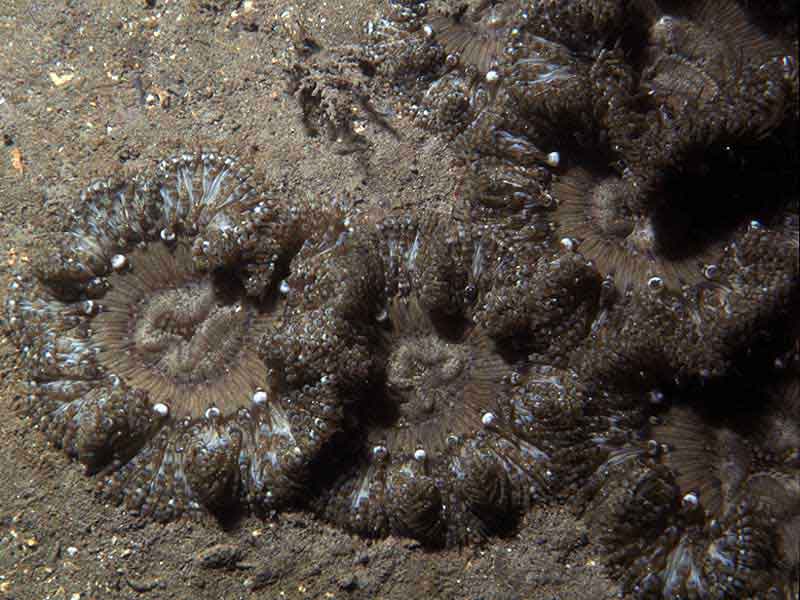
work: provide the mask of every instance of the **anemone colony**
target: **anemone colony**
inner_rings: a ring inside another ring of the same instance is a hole
[[[514,530],[535,503],[566,501],[584,518],[626,591],[639,598],[796,598],[800,528],[800,325],[798,307],[797,46],[790,5],[772,5],[773,13],[718,0],[682,4],[625,0],[434,2],[390,0],[387,15],[369,26],[367,43],[324,52],[304,32],[290,84],[309,130],[349,138],[354,105],[376,116],[364,94],[388,93],[415,115],[418,124],[453,141],[462,175],[452,200],[409,212],[331,209],[274,198],[238,160],[208,152],[189,152],[161,162],[154,175],[93,184],[72,208],[64,231],[43,242],[32,273],[17,273],[6,300],[4,326],[19,346],[29,375],[21,405],[50,440],[100,475],[100,489],[133,510],[163,520],[183,514],[214,514],[235,503],[263,512],[297,504],[362,535],[408,534],[432,546],[465,544]]]

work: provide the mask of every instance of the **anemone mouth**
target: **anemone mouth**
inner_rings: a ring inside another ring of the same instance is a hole
[[[665,105],[676,115],[689,115],[689,109],[700,110],[717,100],[723,92],[724,78],[728,75],[729,65],[724,64],[728,56],[727,49],[711,35],[687,19],[665,15],[654,22],[650,29],[648,50],[652,60],[645,70],[644,81],[652,100]]]
[[[649,76],[645,81],[645,85],[652,103],[656,106],[664,105],[674,117],[690,115],[692,110],[703,110],[719,99],[723,92],[720,83],[696,65],[681,57],[667,56],[658,59],[648,72]]]
[[[509,2],[505,6],[498,2],[482,2],[480,7],[472,11],[466,8],[452,16],[441,16],[431,19],[429,26],[446,53],[464,67],[475,69],[483,77],[502,62],[508,37],[512,28],[511,19],[513,12],[513,3]]]
[[[652,430],[652,437],[667,449],[663,461],[674,473],[682,497],[691,497],[693,502],[700,502],[709,515],[719,518],[740,490],[750,468],[751,457],[743,439],[732,430],[723,426],[716,427],[704,422],[700,415],[687,407],[673,407],[665,417],[663,423]]]
[[[257,353],[257,340],[269,321],[263,305],[248,297],[236,277],[222,270],[210,273],[194,269],[188,241],[180,241],[172,246],[159,242],[137,248],[127,256],[125,268],[108,276],[108,291],[102,301],[100,314],[94,319],[91,339],[98,349],[98,361],[110,372],[120,376],[130,385],[147,391],[151,402],[164,404],[176,418],[203,416],[208,409],[216,408],[226,415],[250,405],[254,391],[268,388],[266,368]]]
[[[371,403],[365,418],[370,442],[385,445],[388,451],[399,456],[411,457],[419,450],[434,454],[444,452],[454,437],[458,438],[480,429],[483,416],[488,413],[497,413],[497,398],[502,397],[509,368],[498,354],[492,351],[490,341],[473,328],[462,334],[459,327],[450,328],[449,335],[434,323],[432,317],[423,310],[415,296],[393,300],[389,312],[389,330],[383,334],[382,352],[385,356],[382,393],[378,394],[379,402]]]
[[[598,229],[610,239],[625,240],[631,238],[637,225],[636,219],[626,198],[629,194],[627,188],[623,182],[617,178],[612,176],[600,181],[591,192],[588,207],[589,216],[596,225]],[[636,237],[645,240],[647,236],[638,231]],[[645,243],[642,243],[642,250],[645,250]]]
[[[459,388],[463,385],[462,377],[465,373],[466,353],[459,345],[449,344],[434,336],[421,336],[423,337],[402,340],[392,352],[388,360],[386,377],[387,393],[396,399],[403,425],[410,424],[420,425],[436,417],[440,417],[445,404],[452,408],[451,398],[457,397]]]
[[[706,276],[704,268],[722,257],[717,239],[709,241],[697,235],[698,223],[684,199],[653,208],[649,213],[637,207],[631,187],[617,175],[602,176],[576,166],[554,182],[552,190],[559,203],[555,215],[557,234],[564,244],[576,242],[578,251],[586,258],[592,261],[603,276],[612,276],[618,288],[624,291],[633,287],[647,289],[656,278],[668,288],[678,290],[684,285],[693,285],[702,282]]]

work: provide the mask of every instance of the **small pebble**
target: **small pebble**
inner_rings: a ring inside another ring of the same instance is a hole
[[[278,575],[271,568],[266,567],[251,579],[246,580],[245,584],[251,591],[255,591],[273,584],[278,581]]]
[[[130,577],[125,577],[126,582],[130,588],[137,592],[142,593],[150,591],[162,584],[161,579],[157,577],[153,578],[143,578],[139,579]]]
[[[196,554],[194,558],[195,565],[205,569],[233,568],[238,563],[242,555],[240,548],[231,544],[217,544],[201,551]]]

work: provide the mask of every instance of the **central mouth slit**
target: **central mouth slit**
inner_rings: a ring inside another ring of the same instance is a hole
[[[253,308],[238,301],[230,305],[223,304],[210,280],[206,279],[200,282],[160,292],[151,299],[144,299],[135,319],[133,338],[136,352],[143,362],[166,377],[171,377],[183,384],[205,382],[224,372],[226,359],[230,360],[238,354],[250,320]]]
[[[398,413],[398,425],[421,423],[435,418],[448,409],[454,408],[453,401],[460,393],[466,371],[466,358],[464,349],[460,345],[447,342],[433,334],[419,338],[403,339],[391,353],[387,363],[386,384],[389,401],[396,404]]]
[[[164,403],[176,417],[198,417],[214,406],[225,414],[249,406],[254,391],[267,388],[266,368],[256,352],[257,340],[269,319],[269,314],[259,302],[246,296],[244,288],[234,274],[220,270],[210,273],[194,269],[189,245],[180,242],[173,246],[159,243],[134,250],[129,257],[130,268],[109,276],[110,289],[103,301],[103,309],[97,318],[93,335],[102,349],[98,357],[107,369],[148,392],[151,403]]]

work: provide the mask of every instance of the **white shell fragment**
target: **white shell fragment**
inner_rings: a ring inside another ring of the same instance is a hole
[[[111,257],[111,265],[113,269],[117,271],[121,270],[125,268],[127,264],[127,259],[125,255],[117,254]]]

